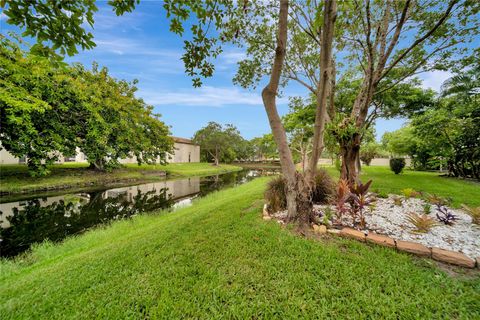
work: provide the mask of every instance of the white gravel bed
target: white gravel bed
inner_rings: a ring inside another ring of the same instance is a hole
[[[398,206],[394,204],[393,198],[399,196],[389,195],[389,198],[378,198],[374,206],[374,210],[369,209],[365,210],[365,218],[368,230],[381,234],[387,235],[395,239],[416,242],[424,245],[428,247],[435,247],[460,252],[474,259],[480,256],[480,226],[472,223],[471,217],[460,209],[447,208],[457,217],[453,225],[446,225],[440,222],[426,233],[414,233],[415,227],[407,219],[408,213],[413,212],[419,214],[423,214],[423,205],[427,203],[423,199],[411,198],[408,199],[402,198],[402,205]],[[432,204],[430,216],[436,220],[436,207]],[[323,211],[326,206],[320,206],[314,205],[315,211]],[[347,216],[341,223],[347,226],[351,224]],[[330,206],[334,212],[334,206]]]

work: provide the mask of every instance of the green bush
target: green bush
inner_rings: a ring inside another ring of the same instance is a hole
[[[390,165],[391,170],[396,174],[398,174],[402,172],[404,167],[405,167],[405,159],[403,158],[392,158],[389,163]]]
[[[268,211],[272,213],[287,209],[286,191],[286,182],[283,176],[278,176],[273,179],[267,184],[267,188],[265,192],[265,199],[268,205]],[[319,169],[314,179],[314,186],[311,197],[313,203],[319,203],[323,204],[328,203],[335,194],[335,183],[326,170],[322,169]]]

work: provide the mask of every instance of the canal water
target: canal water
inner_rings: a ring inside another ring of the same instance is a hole
[[[154,212],[158,212],[162,209],[171,211],[177,208],[190,205],[193,199],[204,196],[211,192],[245,183],[261,175],[275,173],[272,171],[248,170],[205,177],[194,177],[160,181],[117,188],[89,191],[51,196],[39,197],[10,202],[3,202],[0,196],[0,257],[12,257],[29,249],[32,244],[47,240],[55,242],[59,241],[70,235],[81,233],[95,226],[122,219],[127,219],[135,215]]]

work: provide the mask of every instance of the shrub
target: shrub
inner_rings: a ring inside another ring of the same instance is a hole
[[[435,220],[427,215],[423,214],[424,215],[419,215],[413,212],[412,212],[407,215],[407,220],[414,225],[416,229],[415,228],[414,232],[421,233],[425,233],[429,231],[432,227],[436,225],[436,224]]]
[[[287,205],[286,196],[286,182],[283,176],[278,176],[269,181],[267,188],[264,195],[268,205],[268,211],[271,213],[277,212],[286,209]]]
[[[382,191],[378,189],[377,188],[374,192],[376,196],[376,197],[385,199],[388,198],[388,193],[384,191]]]
[[[471,216],[472,220],[472,222],[476,224],[480,224],[480,207],[471,207],[464,205],[462,205],[462,208]]]
[[[414,198],[421,195],[421,193],[411,188],[408,188],[401,190],[401,193],[407,198]]]
[[[264,195],[268,205],[268,211],[272,213],[287,209],[286,191],[286,182],[284,176],[278,176],[273,179],[267,184],[267,188]],[[335,193],[335,185],[332,179],[325,170],[318,170],[314,182],[314,187],[312,191],[312,201],[315,203],[326,203],[332,199]]]
[[[390,165],[391,170],[396,174],[398,174],[402,172],[404,167],[405,167],[405,159],[401,158],[392,158],[389,163]]]
[[[335,193],[335,183],[326,170],[322,169],[319,169],[316,174],[314,182],[314,188],[312,194],[312,202],[317,203],[324,204],[329,202],[333,197]]]

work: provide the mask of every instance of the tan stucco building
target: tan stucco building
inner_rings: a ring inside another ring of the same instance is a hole
[[[168,155],[168,163],[177,163],[200,162],[200,146],[195,144],[192,140],[184,138],[172,137],[174,141],[174,153]],[[25,158],[17,158],[3,148],[0,152],[0,164],[20,164],[25,163]],[[77,147],[77,151],[74,157],[65,157],[60,155],[57,163],[72,162],[84,163],[88,161],[86,157]],[[120,159],[119,162],[124,164],[131,163],[136,163],[136,156],[124,159]]]

